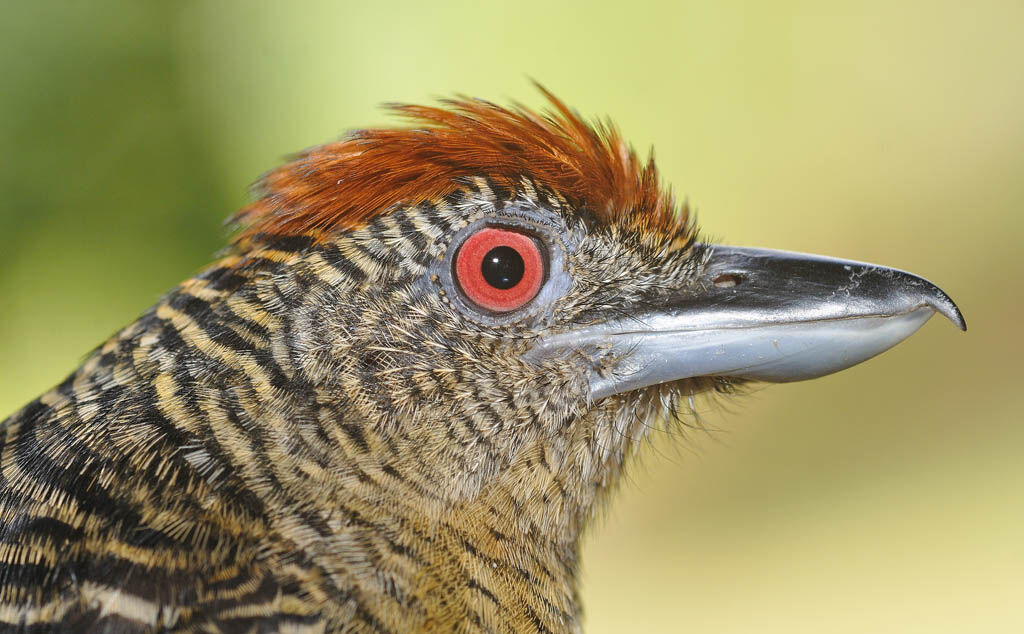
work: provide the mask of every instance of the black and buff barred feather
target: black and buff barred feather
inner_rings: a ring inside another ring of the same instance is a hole
[[[641,166],[611,127],[589,127],[555,100],[555,115],[506,110],[480,102],[455,102],[450,110],[410,110],[433,126],[424,130],[368,131],[309,153],[266,178],[263,197],[240,216],[245,230],[233,253],[180,286],[95,351],[67,380],[11,416],[0,429],[0,632],[221,633],[274,632],[577,632],[581,624],[576,582],[579,534],[653,418],[704,390],[729,387],[723,380],[689,380],[592,402],[579,363],[526,364],[518,355],[540,334],[596,321],[688,287],[704,261],[685,216],[659,191],[653,165]],[[547,247],[557,290],[509,320],[476,313],[454,292],[450,277],[453,240],[470,229],[495,220],[526,227]],[[332,215],[331,181],[363,196]],[[516,160],[499,161],[499,149]]]

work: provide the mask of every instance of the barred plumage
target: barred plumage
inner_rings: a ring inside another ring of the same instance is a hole
[[[0,428],[0,632],[576,632],[581,628],[576,584],[579,534],[652,421],[708,390],[729,391],[737,380],[721,376],[690,376],[596,398],[595,377],[616,381],[625,353],[610,346],[581,343],[567,355],[528,360],[525,355],[546,337],[673,303],[701,300],[708,292],[709,248],[694,242],[695,228],[659,186],[653,164],[641,164],[611,127],[589,127],[557,101],[551,117],[474,102],[454,102],[451,111],[406,108],[432,127],[423,130],[371,131],[311,152],[266,178],[263,197],[239,216],[245,226],[231,253],[182,285],[95,351],[66,381],[10,417]],[[480,310],[461,294],[452,263],[466,234],[494,224],[526,234],[544,249],[545,283],[535,299],[506,315]]]

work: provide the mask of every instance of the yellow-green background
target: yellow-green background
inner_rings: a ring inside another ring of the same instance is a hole
[[[1024,398],[1021,385],[1024,198],[1024,3],[1009,2],[577,2],[438,3],[422,1],[368,3],[236,2],[4,2],[0,42],[0,417],[10,412],[70,372],[84,353],[209,259],[225,238],[221,220],[247,200],[246,185],[289,153],[336,137],[348,128],[386,122],[375,104],[391,100],[423,101],[453,93],[540,104],[527,78],[535,77],[586,114],[612,116],[641,150],[655,144],[665,178],[693,204],[707,234],[727,242],[824,253],[906,268],[936,281],[960,303],[971,329],[965,336],[939,318],[893,351],[854,369],[813,382],[769,387],[705,413],[705,423],[721,431],[679,438],[660,435],[584,545],[583,584],[588,632],[1024,632]]]

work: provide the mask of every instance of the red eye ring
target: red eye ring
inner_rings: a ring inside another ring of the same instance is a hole
[[[471,302],[485,309],[496,312],[508,312],[520,308],[534,298],[542,285],[544,274],[544,261],[535,240],[521,232],[491,227],[486,227],[476,232],[463,242],[455,257],[455,278],[462,291]]]

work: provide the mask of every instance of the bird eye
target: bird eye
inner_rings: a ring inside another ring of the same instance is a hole
[[[522,307],[536,296],[544,279],[544,261],[536,241],[531,237],[521,232],[491,227],[485,227],[465,240],[457,252],[455,259],[455,277],[461,290],[470,301],[482,308],[496,312],[508,312]]]

